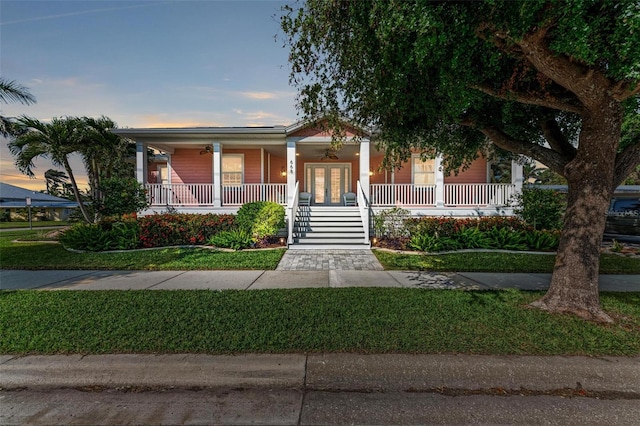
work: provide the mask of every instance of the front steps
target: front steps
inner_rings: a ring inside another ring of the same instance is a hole
[[[297,215],[295,219],[293,237],[293,243],[289,248],[294,249],[370,249],[370,244],[364,242],[364,229],[358,207],[349,207],[299,206]]]

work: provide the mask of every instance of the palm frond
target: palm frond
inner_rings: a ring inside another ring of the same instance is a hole
[[[26,87],[19,84],[15,80],[10,80],[0,77],[0,101],[7,104],[13,102],[17,102],[28,105],[36,102],[35,98]]]

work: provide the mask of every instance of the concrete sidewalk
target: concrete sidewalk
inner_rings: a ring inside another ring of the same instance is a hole
[[[16,270],[0,270],[0,289],[6,290],[25,289],[60,290],[132,290],[153,289],[157,290],[198,289],[221,290],[250,290],[276,288],[396,287],[434,289],[501,289],[512,288],[526,290],[546,290],[550,284],[551,274],[501,273],[444,273],[413,271],[334,270],[312,271],[267,271],[261,270],[239,271],[99,271],[65,270],[32,271]],[[640,275],[600,275],[600,291],[640,291]]]
[[[640,358],[435,355],[290,354],[221,356],[180,354],[176,355],[95,355],[0,357],[0,394],[3,408],[0,412],[0,424],[407,424],[528,424],[535,423],[576,424],[635,424],[640,416]]]

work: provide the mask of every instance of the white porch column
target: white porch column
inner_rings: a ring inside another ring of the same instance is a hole
[[[523,186],[524,175],[523,170],[523,165],[515,161],[512,161],[511,166],[511,182],[515,187],[514,189],[515,193],[521,193]]]
[[[148,179],[148,167],[147,148],[147,144],[140,142],[136,142],[136,177],[137,181],[141,184],[146,184]]]
[[[360,142],[359,169],[359,180],[363,190],[364,194],[368,201],[370,201],[370,178],[369,174],[370,168],[370,140],[367,138],[363,138]],[[359,188],[354,188],[355,193]]]
[[[297,178],[296,141],[287,141],[287,168],[286,166],[287,174],[287,204],[290,205],[293,203],[295,189]],[[300,192],[304,192],[304,189],[300,187]]]
[[[441,154],[438,154],[435,159],[434,165],[435,169],[434,184],[435,182],[435,204],[437,208],[444,207],[444,175],[443,158]]]
[[[222,207],[222,148],[220,142],[212,142],[213,152],[212,160],[213,164],[213,199],[214,207]]]

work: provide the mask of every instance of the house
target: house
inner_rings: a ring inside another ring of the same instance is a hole
[[[11,218],[17,218],[18,216],[23,220],[27,219],[18,213],[18,209],[27,209],[29,205],[39,214],[35,217],[45,220],[66,220],[69,216],[73,209],[78,207],[77,203],[63,198],[56,197],[51,195],[30,190],[4,183],[0,183],[0,211],[9,212]]]
[[[256,127],[145,128],[114,129],[114,133],[137,142],[137,179],[146,186],[151,206],[146,214],[174,209],[181,212],[221,212],[234,213],[242,204],[260,200],[270,200],[286,206],[289,229],[289,243],[312,246],[338,244],[360,246],[369,244],[370,213],[398,206],[405,208],[415,215],[454,216],[510,215],[513,211],[508,205],[510,198],[522,188],[522,167],[513,162],[510,183],[491,183],[491,166],[485,158],[479,158],[466,170],[446,176],[442,169],[440,156],[423,162],[417,153],[405,166],[391,172],[379,172],[384,153],[378,151],[371,142],[371,134],[347,127],[347,142],[337,151],[331,148],[331,134],[310,123],[301,122],[288,126]],[[345,206],[345,193],[357,198],[356,206]],[[148,157],[149,148],[163,155]]]

